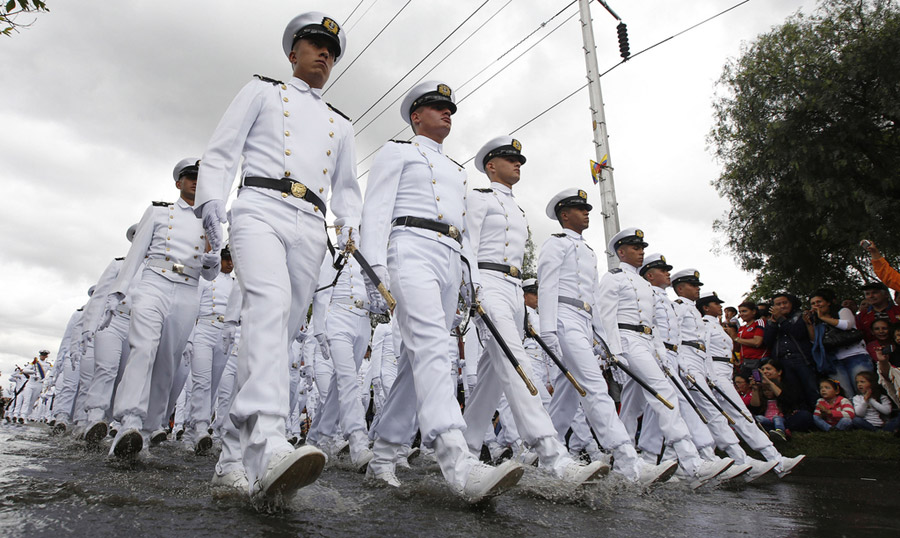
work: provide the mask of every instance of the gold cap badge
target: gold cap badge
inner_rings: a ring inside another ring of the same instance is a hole
[[[437,88],[437,92],[441,95],[448,97],[451,95],[451,90],[448,85],[443,84],[439,84]]]
[[[331,18],[325,17],[322,22],[322,26],[329,32],[334,35],[339,35],[339,27],[337,23]]]
[[[644,236],[644,234],[642,230],[638,229],[635,232],[635,236],[639,238],[643,238]]]
[[[699,271],[694,271],[694,276],[695,278],[699,278]]]
[[[585,191],[581,190],[578,190],[578,197],[584,200],[588,199],[587,198],[587,195]]]
[[[517,140],[513,139],[511,143],[512,147],[517,151],[521,151],[522,147],[521,143]]]

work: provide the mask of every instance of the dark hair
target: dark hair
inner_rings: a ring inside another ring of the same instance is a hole
[[[865,370],[856,374],[856,378],[861,376],[865,378],[870,384],[872,393],[872,397],[876,399],[880,399],[885,393],[884,389],[880,385],[876,376],[872,371]]]
[[[723,311],[731,310],[735,312],[735,314],[737,314],[737,310],[735,307],[731,306],[727,306],[723,308]]]
[[[780,372],[784,372],[784,368],[780,360],[776,358],[772,357],[768,357],[761,360],[759,364],[759,368],[765,365],[770,365],[776,370]]]
[[[831,385],[835,390],[839,396],[846,397],[846,394],[843,388],[840,384],[836,379],[828,378],[821,378],[818,384],[826,383]]]
[[[819,297],[829,303],[829,314],[833,316],[837,315],[840,307],[837,303],[836,295],[834,291],[828,288],[821,288],[814,291],[810,296],[810,302],[814,297]]]
[[[738,305],[738,308],[743,307],[754,312],[754,319],[758,319],[761,317],[758,305],[752,301],[746,300]],[[764,302],[759,304],[765,304]]]
[[[802,303],[799,298],[792,294],[785,291],[777,293],[772,297],[773,301],[777,298],[782,297],[786,298],[792,305],[792,311],[796,310],[800,308]]]

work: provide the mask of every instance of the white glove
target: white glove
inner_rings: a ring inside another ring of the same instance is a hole
[[[355,228],[347,226],[343,226],[340,233],[336,237],[338,251],[344,251],[348,242],[352,241],[355,246],[359,247],[359,237],[358,232]]]
[[[192,342],[188,342],[186,345],[182,355],[182,360],[185,366],[190,366],[191,362],[193,358],[193,346]]]
[[[71,350],[69,354],[68,359],[70,363],[71,368],[74,372],[80,362],[81,358],[80,351],[76,350]]]
[[[455,329],[460,326],[465,317],[465,315],[457,309],[451,326],[451,330]]]
[[[221,349],[227,354],[229,347],[233,341],[236,330],[236,324],[233,322],[226,322],[221,334]]]
[[[545,332],[540,335],[541,338],[547,346],[556,356],[558,358],[562,360],[562,353],[557,334],[556,332]]]
[[[124,295],[120,292],[115,292],[108,295],[103,316],[97,330],[104,330],[109,326],[117,306],[122,299],[124,299]]]
[[[324,333],[320,333],[315,336],[318,342],[324,358],[329,361],[331,361],[330,350],[327,340]]]
[[[223,245],[223,236],[222,223],[225,223],[227,219],[224,200],[208,200],[201,208],[201,216],[208,241],[213,251],[219,251]]]
[[[366,276],[365,280],[367,293],[370,305],[372,311],[380,313],[384,313],[388,311],[388,307],[384,298],[378,290],[375,284]],[[386,267],[382,265],[375,265],[372,268],[376,275],[381,281],[385,288],[389,290],[389,275]]]
[[[204,269],[211,268],[217,266],[221,263],[221,260],[219,251],[210,251],[212,252],[207,252],[201,255],[201,263]]]
[[[487,346],[488,342],[492,339],[493,335],[492,335],[483,319],[480,315],[476,313],[473,317],[478,336],[483,346]]]

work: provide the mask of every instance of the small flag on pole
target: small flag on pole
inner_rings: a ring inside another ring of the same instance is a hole
[[[591,173],[594,184],[598,184],[600,180],[601,169],[608,166],[608,154],[606,154],[599,163],[591,160]]]

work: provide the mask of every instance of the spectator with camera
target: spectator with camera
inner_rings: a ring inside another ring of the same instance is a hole
[[[726,327],[726,332],[738,346],[741,360],[738,370],[739,374],[747,378],[751,377],[751,372],[757,369],[761,361],[769,355],[769,351],[764,342],[766,323],[765,319],[761,317],[757,304],[752,301],[744,301],[738,307],[738,314],[743,323],[740,328]]]
[[[757,371],[760,375],[754,375],[750,385],[759,385],[759,392],[764,395],[769,390],[784,418],[784,429],[792,431],[811,431],[814,427],[812,410],[815,404],[809,405],[803,388],[797,381],[786,375],[786,371],[779,360],[769,357],[761,361],[760,367]],[[900,371],[898,371],[898,379],[900,379]],[[758,376],[760,381],[755,381]]]
[[[820,374],[824,375],[835,374],[837,380],[849,396],[855,395],[855,379],[857,374],[864,371],[874,372],[871,359],[864,344],[862,332],[856,328],[856,318],[848,308],[841,308],[837,313],[835,294],[831,289],[823,288],[813,293],[810,302],[812,309],[805,314],[809,335],[813,343],[813,354]]]
[[[774,329],[774,341],[771,348],[770,356],[778,360],[789,383],[798,387],[806,403],[806,409],[813,409],[818,399],[816,380],[817,376],[813,367],[812,345],[807,327],[807,323],[800,309],[801,303],[797,297],[787,292],[781,292],[773,297],[771,311]]]
[[[780,407],[772,385],[762,382],[758,370],[750,382],[751,390],[749,408],[757,421],[769,435],[772,440],[787,441],[787,429],[784,414]],[[760,377],[759,382],[755,377]]]

